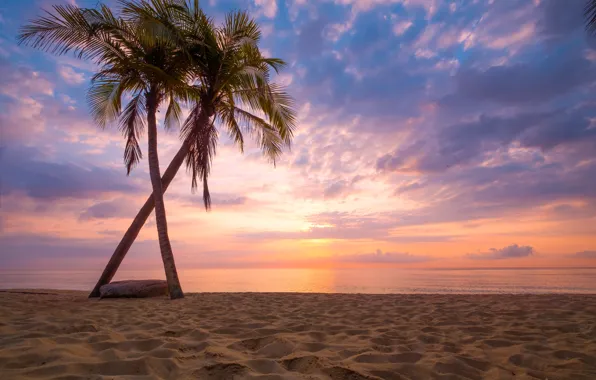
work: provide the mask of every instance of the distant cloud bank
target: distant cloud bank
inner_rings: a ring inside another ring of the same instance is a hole
[[[577,252],[574,257],[581,258],[596,259],[596,251],[583,251],[581,252]]]
[[[407,253],[393,252],[384,252],[378,248],[375,252],[371,253],[353,254],[337,256],[337,261],[343,262],[364,263],[415,263],[431,261],[433,258],[429,256],[419,255],[415,255]]]
[[[471,253],[466,255],[466,257],[471,259],[490,260],[494,260],[515,258],[519,258],[528,257],[534,255],[535,251],[533,247],[529,246],[521,246],[514,244],[500,249],[492,248],[487,252],[479,253]]]

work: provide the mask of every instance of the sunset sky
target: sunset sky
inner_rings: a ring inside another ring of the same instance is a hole
[[[582,0],[344,0],[328,1],[290,0],[202,1],[205,12],[220,21],[228,9],[248,9],[258,20],[265,35],[260,46],[266,55],[286,59],[289,67],[277,78],[296,99],[299,120],[292,148],[273,168],[254,145],[242,155],[223,133],[209,182],[215,204],[209,214],[203,209],[201,193],[191,194],[190,178],[182,169],[165,196],[170,235],[178,268],[225,267],[298,267],[391,265],[409,267],[495,267],[596,266],[596,37],[588,37],[583,29]],[[15,44],[18,27],[60,0],[10,0],[0,2],[0,134],[1,154],[0,269],[50,269],[67,268],[101,270],[151,189],[145,152],[142,164],[128,177],[122,160],[124,141],[116,127],[99,130],[89,116],[85,93],[95,66],[70,56],[57,57]],[[124,268],[159,268],[161,263],[154,219],[150,219],[124,262]],[[178,131],[159,131],[160,160],[163,171],[180,145]],[[77,5],[94,7],[97,0],[75,0]]]

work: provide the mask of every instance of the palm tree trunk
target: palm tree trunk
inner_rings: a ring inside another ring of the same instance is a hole
[[[154,91],[150,91],[147,97],[148,140],[148,156],[149,168],[155,206],[155,213],[160,249],[165,271],[170,297],[172,299],[184,298],[184,295],[179,280],[167,229],[167,221],[162,186],[157,147],[157,124],[156,120],[157,102],[157,96]]]
[[[89,298],[100,297],[100,288],[111,281],[115,275],[119,267],[154,208],[154,199],[152,193],[146,201],[127,230],[114,252],[91,293],[89,294]],[[181,147],[172,160],[165,172],[162,178],[162,189],[164,194],[183,163],[189,149],[189,141],[184,141]],[[209,123],[209,117],[203,112],[199,117],[201,121],[201,127]]]
[[[112,280],[124,258],[150,215],[155,207],[153,192],[147,199],[129,227],[118,245],[94,288],[88,298],[100,297],[100,287],[107,284]],[[176,175],[180,167],[181,167],[188,152],[189,144],[185,141],[176,154],[166,170],[162,178],[162,189],[164,193]]]

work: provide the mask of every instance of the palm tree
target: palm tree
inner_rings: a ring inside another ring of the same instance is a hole
[[[200,94],[183,126],[182,133],[183,143],[165,172],[161,182],[165,192],[185,160],[192,177],[192,189],[196,189],[199,180],[203,181],[203,196],[205,207],[208,211],[211,204],[207,180],[210,170],[211,159],[215,156],[218,137],[217,124],[229,133],[242,151],[244,146],[244,132],[249,133],[257,140],[266,156],[275,163],[285,145],[289,147],[295,124],[295,114],[292,98],[279,86],[270,82],[270,69],[277,71],[285,65],[284,60],[263,57],[257,46],[261,35],[258,24],[244,12],[233,12],[228,14],[222,26],[218,27],[199,9],[198,2],[194,1],[177,5],[178,13],[165,15],[157,9],[141,4],[127,8],[127,13],[151,21],[182,39],[191,57],[194,80],[193,90]],[[121,240],[89,297],[97,297],[101,286],[110,282],[154,207],[153,199],[150,195]]]
[[[139,19],[116,17],[108,7],[103,5],[96,9],[88,9],[70,5],[54,6],[54,11],[32,21],[22,28],[18,42],[60,55],[73,51],[78,57],[93,60],[100,65],[99,71],[93,76],[88,94],[88,100],[94,120],[102,128],[116,120],[126,140],[124,159],[128,174],[143,156],[137,140],[143,132],[146,118],[148,133],[148,161],[154,201],[159,243],[171,299],[183,298],[183,294],[178,277],[168,233],[157,147],[157,129],[156,112],[161,103],[168,102],[165,124],[172,125],[180,115],[180,106],[177,101],[188,99],[190,94],[188,83],[190,79],[186,52],[178,46],[178,40],[167,33],[158,33],[152,24]],[[166,1],[152,0],[151,5],[167,13]],[[131,96],[127,104],[122,110],[122,99]],[[125,7],[134,4],[121,1]]]
[[[161,179],[161,191],[165,192],[185,160],[192,177],[192,189],[196,189],[199,180],[203,181],[203,198],[207,211],[211,203],[207,181],[211,162],[216,152],[218,133],[217,125],[229,133],[242,151],[244,146],[244,132],[253,136],[260,145],[265,155],[275,163],[285,146],[289,147],[295,124],[295,114],[292,98],[279,86],[270,81],[270,69],[277,71],[286,64],[280,59],[263,57],[257,46],[261,35],[258,24],[244,12],[233,12],[228,14],[222,26],[218,27],[201,11],[196,0],[192,3],[176,0],[154,1],[124,2],[123,13],[130,22],[147,26],[155,33],[175,40],[184,52],[178,58],[188,64],[192,85],[187,98],[194,99],[191,112],[182,129],[183,143]],[[121,240],[90,296],[97,297],[101,286],[110,282],[129,249],[155,206],[155,192],[148,198]]]

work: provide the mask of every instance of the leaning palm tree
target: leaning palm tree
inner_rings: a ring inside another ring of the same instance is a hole
[[[196,0],[192,3],[174,0],[160,1],[157,7],[154,1],[123,2],[123,16],[133,24],[150,25],[154,33],[167,36],[177,41],[177,45],[183,47],[185,55],[177,58],[189,65],[191,89],[189,94],[194,95],[191,112],[182,129],[183,144],[161,178],[161,192],[165,192],[185,160],[192,179],[192,188],[196,189],[199,180],[203,182],[203,199],[207,210],[211,203],[207,181],[218,140],[218,128],[227,131],[242,151],[244,147],[244,133],[252,135],[260,145],[265,155],[275,163],[285,146],[290,145],[295,123],[295,114],[292,98],[285,93],[283,88],[270,81],[270,69],[277,71],[286,64],[280,59],[263,57],[258,47],[261,34],[257,23],[244,12],[235,12],[228,14],[222,26],[217,27],[200,9]],[[149,197],[120,242],[90,296],[95,297],[99,295],[99,288],[111,280],[125,256],[156,204],[155,187],[153,194]],[[174,110],[173,115],[180,114]]]
[[[54,11],[32,21],[22,29],[18,42],[60,55],[72,52],[80,58],[90,59],[100,65],[99,71],[93,76],[88,94],[88,99],[92,114],[98,125],[102,127],[117,121],[126,140],[124,159],[128,174],[142,157],[138,141],[146,123],[148,131],[148,159],[155,211],[159,243],[171,299],[182,298],[183,294],[178,277],[168,233],[157,147],[157,128],[156,113],[161,104],[168,102],[165,125],[171,125],[181,112],[178,101],[189,99],[189,75],[187,54],[180,46],[176,37],[165,32],[157,32],[154,24],[138,19],[117,17],[107,6],[103,5],[96,9],[81,8],[72,5],[54,6]],[[152,0],[150,6],[168,13],[168,2],[160,0]],[[122,104],[125,97],[131,98],[123,109]],[[121,0],[122,5],[126,7],[134,4]]]
[[[131,3],[125,10],[128,15],[150,21],[182,39],[192,60],[193,82],[193,91],[200,94],[182,128],[182,145],[162,177],[162,188],[164,193],[185,161],[192,178],[192,188],[196,189],[199,179],[203,184],[203,199],[207,211],[211,204],[207,179],[209,175],[211,162],[215,155],[218,138],[218,128],[226,131],[243,152],[245,132],[253,136],[265,155],[274,163],[285,147],[290,145],[295,124],[295,112],[292,98],[281,87],[270,81],[270,69],[277,71],[286,64],[282,59],[263,57],[258,47],[261,34],[258,24],[244,12],[233,12],[228,14],[222,26],[216,27],[195,2],[174,2],[172,8],[177,10],[166,14],[144,2]],[[154,207],[153,197],[149,196],[117,247],[89,297],[97,297],[101,286],[110,282]]]

